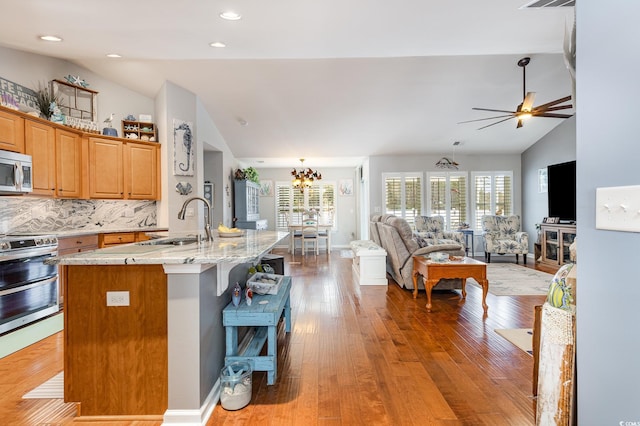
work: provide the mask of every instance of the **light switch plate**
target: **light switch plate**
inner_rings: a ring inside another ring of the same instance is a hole
[[[130,298],[129,291],[107,291],[106,296],[106,306],[130,306]]]
[[[596,188],[596,229],[623,231],[626,232],[640,232],[640,185],[634,186],[626,186],[602,188]]]

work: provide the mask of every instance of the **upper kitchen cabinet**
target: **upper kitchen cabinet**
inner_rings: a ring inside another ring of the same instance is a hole
[[[56,190],[55,157],[55,129],[47,124],[29,120],[25,120],[25,153],[32,156],[32,164],[33,194],[37,195],[54,196]]]
[[[123,166],[124,162],[123,149],[123,142],[116,140],[97,138],[89,138],[89,192],[91,198],[110,199],[124,199]]]
[[[125,165],[124,176],[127,187],[127,198],[132,199],[146,199],[150,200],[159,199],[159,188],[160,184],[159,167],[159,145],[155,144],[148,144],[132,142],[127,142],[125,152]]]
[[[56,196],[60,198],[84,198],[83,183],[83,172],[86,172],[83,168],[83,158],[82,139],[79,134],[65,130],[55,128],[56,148]]]
[[[3,111],[0,110],[0,149],[22,153],[25,153],[25,148],[24,119],[18,115]]]
[[[93,137],[89,139],[89,185],[91,198],[112,199],[139,199],[150,200],[158,198],[159,176],[158,172],[159,148],[157,144],[138,142],[125,142],[117,140]]]

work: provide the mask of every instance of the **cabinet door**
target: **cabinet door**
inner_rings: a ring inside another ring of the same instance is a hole
[[[60,129],[56,129],[56,196],[62,198],[83,198],[82,183],[82,147],[80,135],[75,133]]]
[[[56,177],[55,170],[55,132],[54,128],[46,124],[27,120],[25,122],[25,153],[32,156],[32,164],[33,194],[51,196],[55,194]]]
[[[119,141],[115,140],[96,138],[89,138],[89,193],[91,198],[108,199],[119,199],[124,198],[123,169],[123,143]]]
[[[126,198],[133,199],[142,199],[149,200],[158,199],[158,146],[137,143],[127,142],[126,146],[125,167],[125,180],[127,187],[127,191]]]
[[[23,153],[25,152],[24,127],[24,120],[23,118],[5,111],[0,111],[0,149]]]

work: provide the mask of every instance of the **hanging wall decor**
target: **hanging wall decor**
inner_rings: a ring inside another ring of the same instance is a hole
[[[173,174],[177,176],[194,176],[195,167],[194,166],[194,161],[195,141],[193,140],[192,127],[192,123],[183,121],[178,119],[173,119],[173,126],[174,148],[174,169]]]

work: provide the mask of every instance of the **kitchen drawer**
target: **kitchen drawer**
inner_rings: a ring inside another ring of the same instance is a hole
[[[88,250],[98,249],[98,234],[93,234],[91,235],[85,235],[81,236],[58,238],[58,252],[60,255]]]
[[[128,233],[118,233],[100,234],[100,247],[105,247],[110,245],[114,245],[131,243],[136,242],[136,235],[133,231]]]

